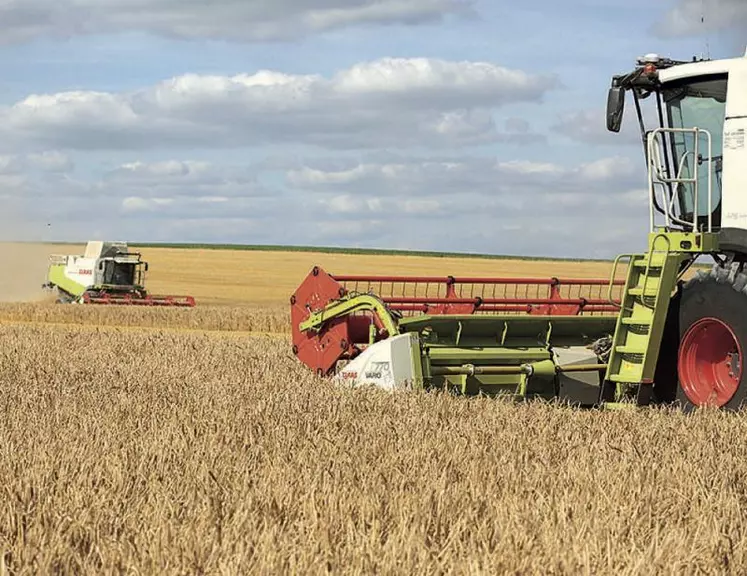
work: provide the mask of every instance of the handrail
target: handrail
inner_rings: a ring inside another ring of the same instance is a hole
[[[691,221],[678,217],[675,210],[675,202],[681,199],[677,186],[672,187],[674,191],[669,202],[663,202],[664,214],[664,227],[667,231],[674,225],[690,227],[697,232],[699,218],[705,215],[699,214],[700,186],[700,164],[705,163],[708,171],[707,186],[706,190],[708,211],[706,232],[712,232],[713,193],[712,154],[712,137],[709,131],[696,127],[692,128],[657,128],[647,133],[648,178],[650,219],[650,230],[653,234],[658,230],[655,221],[656,192],[654,187],[658,184],[692,184],[693,209]],[[664,136],[668,134],[693,134],[694,150],[686,150],[676,162],[676,176],[669,177],[662,172],[660,149],[667,145]],[[693,159],[691,177],[683,177],[686,161],[691,154]],[[703,160],[703,155],[699,154],[702,134],[706,138],[707,160]]]
[[[614,261],[608,285],[608,299],[609,303],[622,309],[623,303],[623,299],[620,300],[619,304],[614,299],[612,293],[615,285],[621,283],[615,280],[617,269],[621,260],[628,258],[631,260],[630,265],[633,266],[633,261],[637,254],[619,254]],[[627,283],[623,281],[622,283]]]

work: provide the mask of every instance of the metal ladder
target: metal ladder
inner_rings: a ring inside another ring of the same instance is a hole
[[[653,380],[671,295],[677,281],[681,263],[687,255],[671,249],[671,239],[667,233],[651,234],[648,252],[644,254],[620,255],[615,261],[612,272],[609,295],[612,300],[612,282],[621,259],[631,259],[610,353],[604,384],[600,400],[619,402],[634,396],[637,404],[644,405],[649,403],[653,389]]]

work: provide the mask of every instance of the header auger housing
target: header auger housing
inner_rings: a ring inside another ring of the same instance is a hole
[[[633,95],[648,171],[650,229],[646,252],[617,257],[609,280],[359,277],[333,276],[315,267],[291,298],[293,350],[300,360],[320,374],[356,385],[370,384],[390,389],[405,386],[450,388],[464,394],[508,394],[518,398],[557,398],[612,407],[679,401],[685,407],[713,405],[727,409],[739,408],[747,395],[747,373],[744,368],[747,343],[747,173],[747,57],[720,60],[676,61],[651,54],[639,59],[633,72],[613,77],[607,103],[607,129],[620,131],[627,95]],[[715,262],[710,272],[700,271],[686,282],[686,272],[703,255]],[[647,129],[641,102],[650,98],[654,105],[654,127]],[[622,261],[627,265],[624,280],[615,277]]]
[[[125,242],[115,242],[89,241],[83,256],[68,255],[51,255],[46,281],[43,287],[49,290],[57,290],[58,303],[104,304],[123,305],[195,307],[195,299],[191,296],[152,295],[147,292],[144,286],[148,263],[142,260],[140,253],[130,252]]]

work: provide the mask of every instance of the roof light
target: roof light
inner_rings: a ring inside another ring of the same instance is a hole
[[[662,59],[658,54],[653,53],[649,53],[637,59],[637,63],[640,65],[652,64],[655,65],[660,63]]]

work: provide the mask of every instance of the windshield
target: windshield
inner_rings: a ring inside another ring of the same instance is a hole
[[[670,128],[697,128],[708,131],[711,136],[711,172],[712,194],[711,206],[714,212],[720,210],[723,132],[727,84],[727,75],[718,75],[680,82],[663,90],[663,97],[666,104]],[[700,157],[698,169],[698,201],[697,214],[702,217],[708,214],[708,145],[706,136],[702,134],[697,144],[693,134],[673,134],[672,143],[674,157],[673,168],[673,175],[679,174],[679,178],[693,178],[696,163]],[[695,195],[694,185],[688,183],[679,186],[680,209],[684,216],[692,215]]]
[[[112,261],[107,261],[103,281],[105,285],[128,286],[135,285],[136,281],[136,265],[134,264],[120,263]]]

